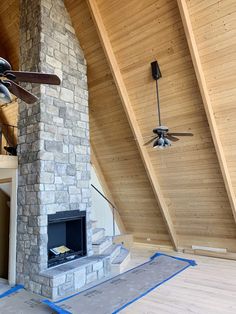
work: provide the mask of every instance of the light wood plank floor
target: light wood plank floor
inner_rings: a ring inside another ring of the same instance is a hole
[[[232,261],[228,260],[192,255],[170,252],[166,253],[185,258],[193,259],[197,262],[198,266],[189,268],[154,290],[143,298],[130,305],[120,313],[125,314],[147,314],[168,313],[175,314],[179,313],[218,314],[236,313],[236,261]],[[149,249],[145,246],[136,245],[132,250],[132,258],[129,267],[133,267],[145,261],[156,251],[152,248]]]

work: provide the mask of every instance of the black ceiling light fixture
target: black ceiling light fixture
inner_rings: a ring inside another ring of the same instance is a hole
[[[155,135],[153,138],[143,145],[147,145],[153,142],[153,147],[162,149],[171,145],[172,140],[174,142],[180,140],[175,136],[193,136],[193,134],[191,133],[169,133],[169,130],[167,126],[163,126],[162,127],[161,122],[160,101],[159,96],[158,81],[162,76],[159,65],[157,61],[153,61],[151,64],[151,68],[152,76],[156,83],[156,87],[157,107],[158,118],[159,126],[156,128],[152,130]]]
[[[2,104],[9,103],[12,101],[12,98],[10,93],[7,87],[6,86],[7,82],[6,84],[3,80],[0,80],[0,101]]]
[[[10,93],[8,89],[9,86],[10,88],[10,83],[2,79],[1,77],[3,77],[3,73],[6,71],[11,70],[11,67],[9,63],[5,59],[1,58],[0,59],[0,102],[4,104],[4,103],[8,103],[12,101],[12,98]]]

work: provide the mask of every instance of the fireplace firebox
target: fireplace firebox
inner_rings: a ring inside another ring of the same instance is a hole
[[[69,211],[59,212],[48,216],[48,267],[52,267],[81,257],[86,256],[87,252],[86,239],[86,211],[73,210]]]

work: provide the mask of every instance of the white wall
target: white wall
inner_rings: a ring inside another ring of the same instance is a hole
[[[0,185],[0,189],[5,192],[8,196],[11,196],[11,183],[3,183],[1,184]]]
[[[92,194],[92,219],[97,221],[97,227],[100,228],[104,228],[105,230],[106,235],[108,235],[112,236],[113,234],[113,228],[112,211],[106,200],[104,200],[100,194],[95,190],[91,186]],[[100,191],[104,194],[104,193],[97,177],[95,171],[93,167],[91,167],[91,184],[92,184]],[[120,234],[120,232],[117,226],[117,224],[115,224],[116,235]]]

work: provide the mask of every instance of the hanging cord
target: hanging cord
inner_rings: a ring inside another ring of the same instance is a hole
[[[159,126],[161,126],[161,122],[160,109],[160,105],[159,94],[158,85],[158,81],[156,78],[156,88],[157,102],[158,114],[159,122]]]

